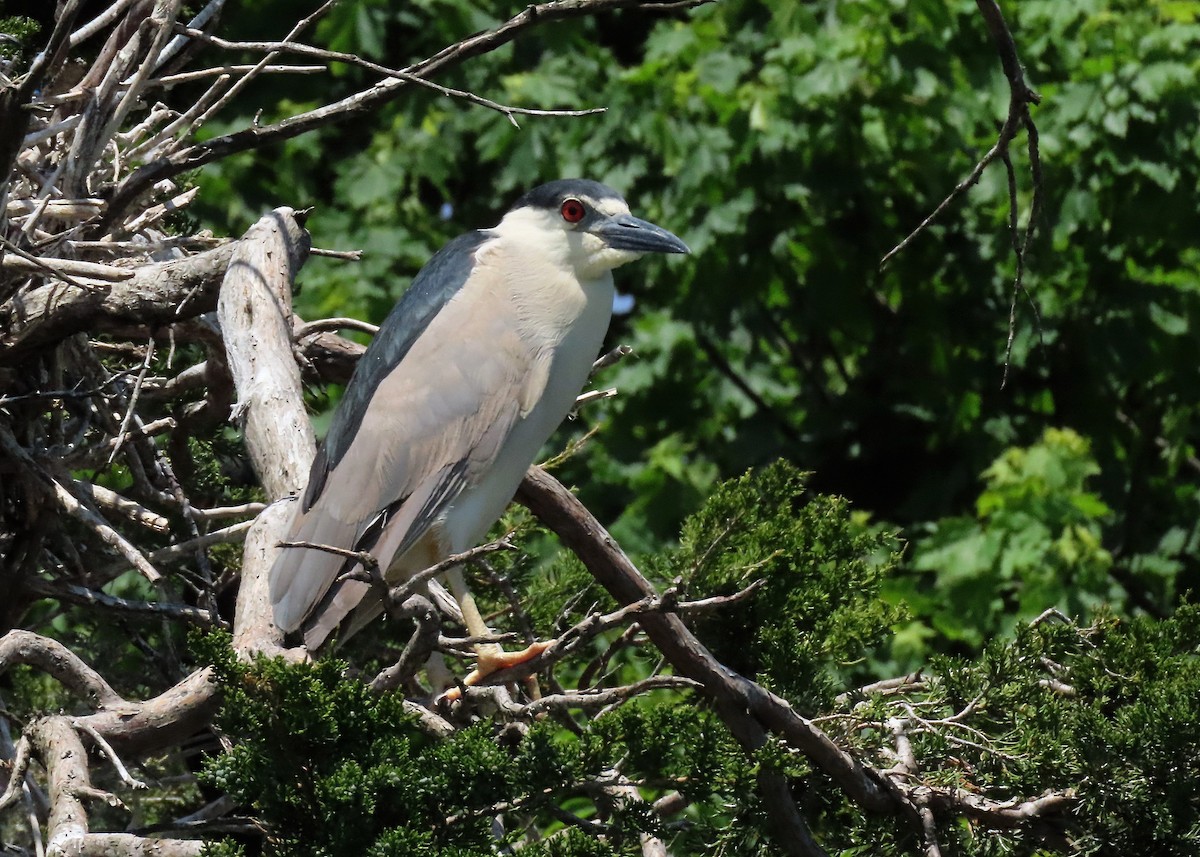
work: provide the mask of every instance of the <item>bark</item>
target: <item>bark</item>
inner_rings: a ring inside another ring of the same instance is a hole
[[[132,270],[129,279],[113,283],[80,280],[78,285],[53,281],[16,295],[0,306],[0,366],[10,366],[76,333],[84,331],[100,331],[120,325],[133,324],[152,328],[192,318],[215,309],[218,290],[237,247],[237,243],[229,243],[196,255],[173,261],[144,265]]]

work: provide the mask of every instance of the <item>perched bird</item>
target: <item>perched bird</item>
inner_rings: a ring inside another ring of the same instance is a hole
[[[647,253],[688,253],[686,245],[672,233],[634,216],[618,192],[595,181],[572,179],[549,182],[524,194],[495,227],[458,236],[432,257],[386,319],[356,369],[313,463],[306,491],[298,503],[288,540],[370,552],[393,584],[477,544],[503,512],[540,449],[573,406],[601,346],[610,319],[614,295],[612,270]],[[382,605],[368,582],[346,575],[355,562],[324,550],[283,548],[271,572],[270,591],[277,626],[285,632],[301,631],[310,651],[336,635],[342,639],[381,613]],[[472,637],[489,633],[457,569],[446,574]],[[531,654],[504,653],[495,647],[480,647],[476,673],[482,676]]]

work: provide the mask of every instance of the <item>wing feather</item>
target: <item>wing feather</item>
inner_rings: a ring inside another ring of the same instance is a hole
[[[423,538],[461,491],[489,470],[514,428],[540,396],[549,376],[549,357],[521,339],[495,272],[477,265],[462,288],[447,301],[410,344],[399,363],[375,379],[371,399],[361,406],[350,440],[334,457],[324,445],[326,470],[298,513],[291,538],[370,551],[384,568]],[[366,594],[366,588],[338,579],[347,565],[344,559],[320,550],[288,549],[272,571],[271,591],[278,626],[291,632],[307,622],[306,637],[315,645],[322,643]]]

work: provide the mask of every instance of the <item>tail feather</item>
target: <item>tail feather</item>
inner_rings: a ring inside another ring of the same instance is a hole
[[[346,562],[345,558],[329,552],[313,548],[282,548],[270,573],[270,593],[276,625],[285,632],[295,631],[337,578]],[[316,507],[305,513],[301,513],[297,503],[297,517],[290,528],[288,541],[309,543],[344,548],[352,548],[358,538],[357,525],[339,520]]]

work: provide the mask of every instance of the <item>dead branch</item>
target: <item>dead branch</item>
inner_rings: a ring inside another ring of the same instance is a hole
[[[1009,82],[1010,92],[1009,109],[996,141],[969,173],[916,228],[882,258],[880,268],[884,267],[922,233],[963,194],[977,183],[984,170],[999,157],[1006,157],[1009,145],[1023,126],[1034,136],[1036,131],[1029,109],[1030,105],[1040,104],[1040,96],[1026,83],[1015,45],[996,0],[977,0],[977,5],[988,29],[997,45],[1004,73]],[[1031,137],[1031,164],[1037,160],[1036,136]],[[1033,229],[1033,221],[1031,217],[1029,229]],[[1009,201],[1015,207],[1016,199]]]
[[[190,605],[163,601],[144,602],[131,600],[79,585],[60,581],[49,581],[37,576],[24,581],[22,589],[37,595],[72,604],[140,617],[181,621],[201,627],[224,624],[208,610]]]
[[[869,770],[780,698],[722,665],[699,641],[676,615],[669,613],[645,613],[638,621],[678,672],[700,683],[706,693],[717,701],[723,717],[740,741],[751,741],[761,734],[762,741],[748,748],[756,750],[765,740],[764,730],[775,732],[807,755],[865,809],[875,812],[891,812],[895,807],[888,788],[873,771]],[[545,471],[535,467],[529,470],[516,496],[582,560],[595,577],[620,603],[629,604],[658,594],[594,517],[567,489]]]
[[[254,468],[271,499],[280,499],[302,489],[307,481],[309,466],[315,454],[315,440],[303,404],[300,374],[291,350],[292,332],[291,296],[295,275],[307,257],[309,238],[292,208],[279,208],[256,223],[238,243],[223,281],[217,310],[229,365],[239,396],[231,418],[244,427],[247,446]]]
[[[135,201],[159,182],[233,154],[295,137],[312,130],[369,113],[397,97],[404,88],[411,85],[406,78],[391,77],[337,102],[261,127],[253,126],[186,147],[139,167],[117,185],[111,197],[108,211],[94,227],[101,233],[125,214]],[[532,5],[499,27],[469,37],[440,51],[433,56],[400,70],[407,76],[426,78],[439,71],[509,43],[525,31],[552,22],[623,8],[680,8],[678,4],[651,0],[553,0],[546,3]],[[699,5],[706,0],[696,0],[687,6]]]
[[[396,663],[380,672],[370,684],[371,689],[378,692],[394,690],[411,678],[434,650],[438,642],[440,623],[438,614],[432,603],[422,595],[413,594],[391,610],[389,614],[398,619],[411,619],[415,625],[414,631]]]
[[[76,718],[78,723],[94,728],[121,753],[137,755],[173,746],[210,724],[219,700],[215,679],[210,669],[202,669],[191,674],[172,687],[155,697],[139,702],[125,700],[111,704],[94,713]]]
[[[248,231],[230,261],[217,306],[225,349],[238,397],[233,417],[242,423],[253,467],[271,499],[288,498],[304,487],[315,451],[315,439],[304,407],[300,373],[292,353],[291,294],[296,273],[306,257],[309,239],[292,209],[281,208],[264,217]],[[286,502],[265,509],[249,531],[243,555],[242,584],[239,589],[233,642],[239,651],[279,652],[283,637],[273,623],[267,576],[276,556],[276,544],[289,526],[292,510]]]
[[[291,53],[333,63],[341,63],[367,69],[388,78],[393,78],[433,90],[445,96],[455,98],[502,113],[513,125],[518,127],[515,117],[521,115],[548,117],[580,117],[604,112],[606,108],[594,108],[578,110],[525,108],[501,104],[468,91],[440,85],[403,70],[390,68],[373,62],[354,54],[318,48],[293,41],[290,36],[279,42],[252,42],[227,40],[203,32],[185,28],[178,28],[182,35],[212,44],[223,49],[266,53],[265,62],[279,53]],[[244,80],[266,67],[260,65],[252,68]]]
[[[51,676],[70,691],[102,708],[114,705],[123,701],[102,676],[85,663],[66,647],[56,641],[25,630],[15,629],[0,637],[0,670],[5,670],[15,665],[22,664],[36,667]]]
[[[32,753],[30,743],[27,737],[23,735],[16,743],[9,771],[9,778],[4,793],[0,795],[0,810],[4,809],[16,800],[17,796],[21,794]]]
[[[144,265],[135,269],[132,276],[101,291],[57,283],[38,287],[15,296],[0,305],[0,366],[13,365],[33,352],[81,331],[96,331],[120,324],[163,325],[199,315],[215,308],[217,292],[237,245],[231,243],[176,261]]]
[[[682,676],[659,675],[643,679],[630,685],[601,689],[592,689],[547,695],[526,705],[508,708],[507,712],[523,719],[531,720],[551,711],[580,710],[586,712],[594,712],[620,704],[642,694],[656,690],[694,688],[700,687],[697,682]]]
[[[189,840],[151,840],[129,834],[106,833],[90,834],[84,799],[100,799],[116,806],[122,805],[115,797],[91,786],[86,751],[71,719],[63,716],[51,716],[33,722],[25,731],[32,745],[45,766],[50,786],[49,853],[87,857],[109,857],[113,855],[156,855],[160,857],[192,857],[201,853],[205,843]]]

